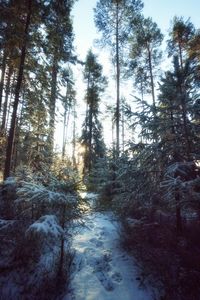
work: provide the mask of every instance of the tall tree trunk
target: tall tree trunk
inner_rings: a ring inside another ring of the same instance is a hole
[[[182,97],[182,113],[183,121],[184,133],[186,145],[186,153],[188,161],[191,159],[190,155],[191,151],[190,138],[189,140],[188,125],[187,115],[186,104],[185,97],[184,93]]]
[[[120,134],[119,130],[120,124],[120,71],[119,52],[119,5],[117,0],[116,7],[116,47],[116,86],[117,90],[116,101],[116,153],[117,157],[119,156],[120,152]]]
[[[51,88],[50,105],[50,109],[49,132],[48,139],[50,154],[50,158],[52,164],[53,151],[54,143],[55,119],[55,114],[56,104],[57,86],[57,80],[58,70],[58,66],[57,49],[54,54],[53,61],[51,77]]]
[[[2,119],[1,130],[5,130],[6,124],[7,111],[8,105],[8,99],[10,91],[10,87],[12,71],[13,71],[12,68],[13,67],[9,67],[7,78],[7,80],[5,90],[5,99],[3,107],[3,114]]]
[[[16,86],[15,91],[15,95],[13,109],[10,128],[8,138],[6,152],[6,156],[4,174],[4,180],[8,177],[10,176],[11,164],[12,158],[13,148],[15,133],[16,122],[18,105],[19,103],[19,97],[21,89],[22,82],[24,69],[24,65],[26,54],[26,50],[28,37],[28,33],[31,17],[32,0],[28,0],[28,6],[27,15],[24,33],[22,49],[21,48],[21,53],[19,69]]]
[[[145,84],[143,80],[141,80],[140,87],[141,96],[142,104],[142,111],[145,115],[145,107],[143,102],[144,100],[144,86]],[[145,142],[146,139],[145,138],[142,133],[141,136],[141,143]]]
[[[125,124],[124,111],[124,107],[123,108],[122,111],[122,150],[124,154],[125,148]],[[123,100],[123,107],[124,106],[124,101]]]
[[[148,46],[148,54],[149,70],[150,74],[151,86],[151,91],[153,104],[154,114],[154,118],[156,115],[156,108],[155,97],[155,93],[154,80],[153,73],[152,62],[151,51]]]
[[[93,112],[93,103],[92,98],[89,106],[89,140],[88,144],[89,148],[88,166],[88,170],[90,174],[92,163],[91,164],[92,159],[92,132],[93,126],[92,122],[93,116],[92,110]]]
[[[67,115],[67,111],[65,108],[63,119],[63,137],[62,152],[62,161],[64,161],[65,156],[66,140],[66,123]]]
[[[183,59],[182,48],[180,43],[180,41],[178,45],[179,51],[179,56],[181,69],[183,72]]]
[[[8,106],[7,111],[6,122],[5,127],[6,131],[7,131],[10,118],[10,116],[12,109],[12,104],[14,100],[13,100],[15,92],[14,89],[15,83],[17,80],[17,76],[15,71],[14,70],[12,78],[11,89],[8,101]]]
[[[6,67],[7,52],[8,51],[4,50],[2,62],[1,74],[0,87],[0,113],[2,108],[2,104],[3,100],[2,102],[3,94],[4,82]]]
[[[19,119],[21,119],[17,117],[16,119],[16,123],[15,136],[13,147],[12,159],[11,168],[13,171],[14,173],[16,169],[18,164],[18,158],[19,150],[18,152],[19,140],[20,132]]]
[[[187,159],[190,160],[190,156],[191,150],[190,142],[188,130],[187,110],[186,105],[186,99],[187,95],[185,86],[183,82],[180,87],[181,99],[181,105],[183,122],[183,126],[184,134],[186,145],[186,151]],[[183,76],[184,70],[183,63],[183,59],[182,48],[180,43],[180,41],[178,45],[179,51],[179,56],[181,72],[182,75],[180,76]]]
[[[75,105],[75,101],[74,99],[73,110],[73,133],[72,148],[72,157],[73,167],[76,168],[76,112]]]
[[[177,138],[176,137],[176,133],[174,123],[174,118],[173,107],[172,109],[173,105],[171,100],[170,103],[170,114],[171,128],[171,132],[173,139],[173,146],[172,144],[173,150],[173,157],[175,162],[179,161],[179,157],[176,147],[176,142]]]
[[[70,110],[70,106],[68,110],[69,111],[65,110],[64,114],[63,127],[63,139],[62,154],[62,159],[63,161],[66,153],[66,149],[67,135],[67,131],[69,126]]]

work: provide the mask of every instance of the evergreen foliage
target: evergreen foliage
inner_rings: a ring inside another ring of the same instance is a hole
[[[80,140],[82,145],[84,148],[84,165],[83,172],[85,176],[92,170],[99,159],[105,157],[105,146],[103,141],[102,130],[102,126],[99,120],[100,108],[99,110],[100,101],[100,97],[104,90],[106,85],[106,78],[102,74],[102,66],[98,63],[95,55],[90,50],[87,55],[86,60],[84,74],[84,80],[87,85],[85,98],[87,107],[86,116],[83,126],[83,130],[82,135]]]
[[[102,101],[108,80],[103,74],[103,67],[92,50],[88,51],[85,62],[79,62],[73,47],[74,35],[71,14],[75,0],[46,1],[32,0],[2,1],[0,4],[0,176],[4,180],[0,185],[0,234],[1,238],[0,253],[0,299],[45,299],[56,298],[63,289],[62,284],[69,283],[73,254],[71,250],[71,229],[75,220],[80,219],[83,209],[77,191],[85,187],[101,194],[101,202],[104,208],[113,210],[121,221],[122,239],[142,265],[145,276],[149,274],[163,294],[163,299],[178,300],[199,299],[200,275],[199,261],[200,253],[199,233],[200,197],[200,29],[196,29],[190,19],[176,16],[172,21],[167,42],[167,59],[161,49],[164,37],[157,25],[150,17],[145,18],[142,14],[143,3],[139,0],[98,0],[94,12],[94,22],[102,37],[96,42],[100,46],[109,48],[111,56],[110,61],[114,67],[116,88],[112,91],[117,95],[114,110],[108,110],[109,117],[116,126],[116,138],[111,132],[113,145],[108,149],[104,142],[102,112]],[[77,97],[76,77],[72,74],[78,63],[82,65],[85,88],[84,100],[86,105],[82,133],[78,133],[78,114],[81,103]],[[55,150],[54,134],[57,122],[62,120],[62,150]],[[132,81],[134,95],[123,97],[122,78],[126,83]],[[14,298],[7,288],[11,282],[18,289]],[[163,60],[169,62],[163,71]],[[112,103],[105,103],[111,108]]]

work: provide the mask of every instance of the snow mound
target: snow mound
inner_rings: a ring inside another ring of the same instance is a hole
[[[43,216],[38,220],[31,225],[29,227],[26,232],[26,237],[32,236],[34,235],[38,236],[37,235],[56,237],[55,238],[59,237],[63,234],[63,230],[59,224],[57,219],[56,216],[52,215],[47,215]]]

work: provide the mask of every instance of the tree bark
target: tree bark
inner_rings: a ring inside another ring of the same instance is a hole
[[[65,108],[63,119],[63,137],[62,152],[62,160],[63,162],[65,157],[66,143],[66,123],[67,115],[67,111]]]
[[[89,146],[88,144],[89,148],[89,155],[88,168],[89,174],[91,170],[92,152],[92,132],[93,126],[92,122],[93,116],[93,100],[91,96],[91,100],[89,106],[89,144],[88,142]]]
[[[8,101],[10,90],[11,77],[12,73],[12,68],[10,67],[8,71],[8,75],[5,89],[5,99],[3,107],[3,114],[2,119],[1,130],[3,130],[4,132],[6,125],[7,111],[8,105]]]
[[[50,154],[50,160],[52,160],[54,143],[54,139],[55,123],[55,115],[56,103],[57,85],[58,66],[57,51],[56,49],[54,54],[53,61],[51,78],[51,87],[50,106],[50,112],[49,129],[49,133],[48,138]]]
[[[15,91],[15,95],[13,109],[10,128],[8,138],[6,152],[6,156],[4,172],[4,180],[8,177],[10,176],[13,149],[15,134],[16,122],[18,105],[19,103],[19,99],[21,88],[23,76],[24,68],[24,64],[26,55],[26,51],[28,36],[28,32],[31,18],[32,0],[28,0],[28,7],[26,21],[24,33],[23,43],[21,51],[21,55],[20,60],[19,69],[16,86]]]
[[[3,94],[4,82],[6,68],[6,64],[7,54],[6,50],[4,50],[2,62],[1,74],[0,87],[0,111],[1,113],[2,103]]]
[[[75,156],[76,150],[76,112],[75,105],[75,101],[74,99],[73,110],[73,136],[72,147],[73,145],[72,153],[72,157],[73,167],[76,168],[76,154]]]
[[[183,120],[183,124],[184,134],[186,145],[186,151],[187,159],[190,160],[191,147],[190,144],[188,129],[187,111],[186,104],[186,97],[187,95],[185,85],[183,81],[183,72],[184,74],[183,59],[182,48],[180,43],[180,41],[178,45],[179,51],[179,55],[182,78],[181,78],[182,80],[180,88],[181,100],[182,116]]]
[[[120,71],[119,52],[119,5],[117,0],[116,7],[116,86],[117,90],[116,101],[116,154],[118,158],[120,154],[120,134],[119,130],[120,124]]]
[[[156,109],[155,96],[155,92],[154,81],[153,74],[152,63],[151,52],[149,48],[150,47],[147,47],[148,51],[148,55],[149,67],[150,74],[151,86],[152,99],[153,103],[154,114],[154,118],[156,115]]]

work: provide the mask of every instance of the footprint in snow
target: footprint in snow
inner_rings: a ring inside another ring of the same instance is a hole
[[[115,282],[120,283],[122,280],[123,279],[121,274],[118,272],[114,272],[116,273],[113,273],[111,277]]]
[[[102,241],[95,238],[93,238],[89,240],[91,243],[95,244],[96,247],[100,247],[104,244],[103,243]]]
[[[110,250],[104,250],[103,253],[103,259],[107,262],[111,262],[112,260],[112,254]]]
[[[109,272],[111,269],[111,265],[110,267],[109,260],[108,262],[105,258],[105,256],[96,256],[96,258],[93,254],[93,256],[91,256],[87,258],[87,262],[93,269],[93,271],[94,273],[99,272]]]
[[[100,231],[99,235],[100,237],[104,237],[106,235],[105,231],[101,230],[103,231]]]
[[[85,248],[84,251],[85,256],[88,257],[86,256],[90,257],[93,257],[96,251],[94,250],[96,249],[90,248]]]
[[[105,290],[109,291],[113,291],[115,288],[114,284],[107,274],[105,272],[101,271],[100,271],[96,273],[96,275],[98,279],[104,288]]]
[[[77,255],[76,254],[75,259],[73,263],[73,266],[76,267],[76,268],[78,272],[83,268],[84,264],[83,261],[84,263],[84,259],[83,255],[79,255],[81,254]]]

